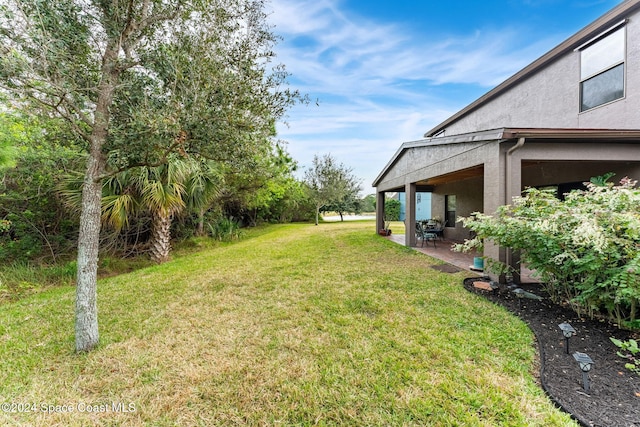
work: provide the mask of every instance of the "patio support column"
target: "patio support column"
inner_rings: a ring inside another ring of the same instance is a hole
[[[377,192],[376,205],[376,234],[385,227],[385,191]]]
[[[499,206],[503,204],[504,198],[504,192],[505,186],[504,179],[505,175],[504,170],[504,162],[497,156],[486,160],[484,167],[483,213],[490,215],[494,214]],[[505,249],[498,246],[491,242],[485,242],[482,256],[505,262]],[[504,281],[504,277],[498,277],[494,274],[489,274],[493,280],[497,280]]]
[[[521,195],[522,185],[522,174],[521,165],[522,161],[520,149],[525,145],[526,138],[519,138],[518,142],[506,152],[505,173],[505,204],[512,204],[513,198]],[[521,283],[521,276],[520,255],[519,251],[513,251],[510,249],[506,249],[504,262],[510,266],[513,270],[513,279],[515,283]]]
[[[405,186],[405,204],[406,208],[405,213],[405,246],[413,247],[417,245],[416,235],[416,183],[407,183]]]

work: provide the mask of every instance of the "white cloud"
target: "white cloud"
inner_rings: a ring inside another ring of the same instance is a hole
[[[402,142],[420,139],[424,133],[474,99],[456,100],[437,98],[438,88],[444,85],[473,85],[476,91],[478,87],[490,89],[541,55],[550,43],[546,40],[522,43],[522,29],[478,30],[471,34],[430,34],[429,40],[422,34],[410,34],[405,28],[373,21],[341,11],[339,0],[272,0],[270,21],[275,25],[275,32],[283,36],[285,40],[276,47],[278,58],[292,75],[290,81],[293,87],[320,101],[320,105],[297,106],[289,113],[289,127],[279,126],[279,135],[289,142],[289,152],[304,166],[309,165],[314,154],[332,153],[338,160],[351,167],[364,181],[365,191],[398,148]],[[527,47],[523,49],[516,47],[518,43]]]
[[[413,106],[385,107],[371,103],[335,104],[325,104],[295,107],[288,127],[280,126],[278,130],[280,137],[289,142],[288,151],[299,163],[301,167],[309,166],[315,154],[331,153],[337,160],[354,169],[357,176],[362,179],[365,192],[369,191],[371,183],[398,148],[402,142],[420,139],[424,132],[454,112],[435,109],[429,109],[422,111]]]
[[[513,43],[518,41],[522,31],[503,29],[499,32],[491,31],[477,31],[471,35],[448,36],[443,39],[413,38],[398,27],[355,18],[349,19],[340,12],[337,5],[330,1],[309,1],[275,0],[273,4],[274,12],[271,17],[276,32],[284,36],[285,42],[278,47],[279,57],[298,80],[306,82],[309,91],[322,90],[343,95],[356,92],[377,93],[389,93],[389,84],[397,79],[420,80],[434,84],[455,83],[470,83],[489,87],[495,85],[517,71],[541,53],[540,45],[549,45],[543,41],[532,45],[525,50],[516,49]]]
[[[270,4],[272,10],[269,19],[272,24],[276,26],[277,31],[282,34],[304,34],[314,32],[330,26],[332,20],[330,14],[326,14],[330,8],[328,2],[322,1],[302,1],[274,0]]]

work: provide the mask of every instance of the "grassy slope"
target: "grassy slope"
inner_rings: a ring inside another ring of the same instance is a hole
[[[533,338],[527,327],[501,309],[464,291],[460,285],[463,276],[438,273],[428,267],[436,261],[375,236],[372,222],[340,224],[272,226],[255,233],[247,240],[180,257],[170,263],[99,282],[99,305],[102,336],[100,348],[87,355],[73,355],[73,288],[58,288],[0,307],[0,402],[36,403],[38,413],[0,413],[1,425],[160,425],[312,425],[561,426],[574,424],[545,398],[532,377],[534,355]],[[42,413],[42,405],[71,405],[73,413]],[[110,411],[113,402],[133,405],[129,413]],[[96,412],[86,412],[86,406],[107,405]]]

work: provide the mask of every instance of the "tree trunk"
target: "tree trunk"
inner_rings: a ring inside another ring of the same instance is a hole
[[[172,220],[170,214],[162,213],[156,213],[153,217],[152,232],[150,244],[151,259],[157,263],[163,263],[169,260],[170,246],[170,229]]]
[[[103,56],[102,73],[102,78],[98,88],[98,94],[94,116],[94,121],[90,141],[89,154],[82,192],[82,199],[78,245],[75,321],[75,344],[77,352],[88,352],[97,346],[99,341],[97,299],[97,275],[101,218],[102,178],[106,165],[106,156],[101,152],[107,138],[110,118],[109,109],[113,101],[113,96],[118,76],[115,66],[117,61],[117,41],[108,45]]]
[[[100,160],[89,157],[82,193],[82,205],[78,245],[77,270],[75,340],[77,352],[86,352],[92,350],[99,342],[97,310],[97,276],[99,244],[99,238],[101,223],[101,183],[95,180],[100,176]]]
[[[196,232],[196,236],[203,236],[205,235],[204,228],[204,217],[205,213],[203,209],[200,209],[198,213],[198,218]]]

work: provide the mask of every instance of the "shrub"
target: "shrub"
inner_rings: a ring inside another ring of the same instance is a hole
[[[625,367],[639,375],[640,375],[640,348],[637,341],[632,339],[627,341],[623,341],[613,338],[609,339],[619,348],[624,351],[628,351],[628,353],[617,352],[618,356],[626,359],[630,362],[625,363]]]
[[[75,284],[76,266],[76,261],[61,262],[57,264],[47,265],[39,265],[31,262],[19,261],[0,266],[0,302],[7,299],[12,300],[18,299],[31,293],[36,292],[50,286],[54,286],[71,285]]]
[[[577,190],[567,194],[564,201],[557,199],[552,191],[528,189],[523,196],[515,199],[513,204],[500,207],[494,216],[476,213],[471,217],[461,219],[465,226],[476,232],[477,237],[458,246],[456,250],[467,250],[473,247],[481,247],[484,240],[489,240],[500,246],[520,251],[522,262],[535,271],[555,302],[567,302],[579,313],[585,313],[593,317],[603,315],[623,326],[638,327],[638,307],[640,300],[640,190],[635,186],[637,182],[626,178],[617,185],[595,181],[587,184],[587,190]],[[489,262],[489,269],[496,262]]]
[[[232,218],[220,218],[217,222],[208,224],[210,235],[215,239],[228,242],[234,240],[239,239],[241,235],[240,223]]]
[[[43,144],[38,146],[21,147],[16,162],[16,167],[5,171],[0,176],[0,259],[6,262],[17,261],[41,260],[48,262],[56,262],[60,257],[64,258],[75,251],[75,242],[78,231],[78,220],[76,215],[65,210],[58,198],[56,186],[61,176],[72,170],[79,169],[83,157],[74,149],[54,144]]]
[[[400,221],[401,205],[400,201],[393,199],[386,199],[384,208],[385,212],[385,221]]]

